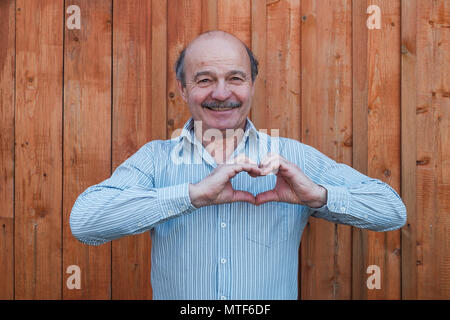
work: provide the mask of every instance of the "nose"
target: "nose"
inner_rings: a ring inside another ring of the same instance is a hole
[[[211,98],[212,98],[219,101],[224,101],[228,99],[231,95],[233,93],[229,89],[225,81],[218,81],[216,85],[211,94]]]

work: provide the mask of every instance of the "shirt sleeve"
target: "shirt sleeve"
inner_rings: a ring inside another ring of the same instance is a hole
[[[347,165],[336,162],[310,146],[304,145],[305,166],[304,170],[306,175],[316,183],[327,189],[327,203],[319,208],[308,208],[311,216],[324,219],[331,222],[349,225],[374,231],[389,231],[401,228],[406,222],[406,208],[400,197],[392,187],[378,179],[371,178],[359,172]]]
[[[167,220],[191,212],[196,209],[191,203],[189,195],[189,183],[184,183],[167,187],[159,188],[154,188],[154,164],[153,153],[149,142],[116,168],[111,177],[98,184],[88,187],[76,200],[71,212],[69,221],[72,233],[80,242],[91,245],[98,245],[124,236],[142,233]]]

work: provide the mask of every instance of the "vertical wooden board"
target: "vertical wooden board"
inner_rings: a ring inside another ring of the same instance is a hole
[[[252,111],[252,118],[257,128],[267,129],[267,133],[273,135],[272,129],[277,129],[280,136],[300,140],[301,131],[300,104],[300,1],[294,0],[285,0],[277,2],[267,2],[255,0],[252,3],[252,46],[260,64],[260,74],[258,75]],[[299,280],[301,275],[299,266]]]
[[[255,90],[252,100],[252,107],[250,113],[250,117],[256,128],[261,129],[268,128],[268,121],[266,112],[267,108],[266,99],[266,68],[267,66],[266,61],[267,39],[267,10],[266,1],[252,0],[251,5],[251,49],[253,53],[258,61],[258,74],[254,84]]]
[[[269,120],[267,124],[268,134],[271,134],[270,129],[279,129],[279,136],[300,140],[300,24],[300,2],[296,0],[283,0],[281,1],[272,3],[267,6],[267,43],[271,44],[267,48],[266,59],[271,62],[267,64],[266,83],[266,93],[267,109],[261,112],[266,113]]]
[[[15,62],[15,0],[0,1],[0,133],[1,131],[0,140],[0,299],[5,300],[14,298],[14,250],[13,246],[14,200],[14,134]]]
[[[368,30],[368,175],[386,182],[400,194],[400,53],[400,1],[396,0],[370,1],[381,8],[381,29]],[[367,258],[367,264],[361,272],[365,273],[368,265],[376,265],[380,267],[381,275],[381,289],[368,289],[365,282],[357,285],[363,286],[369,299],[401,299],[400,250],[400,231],[394,231],[383,233],[367,231],[367,246],[364,253]]]
[[[151,139],[166,139],[167,117],[167,46],[167,0],[152,0],[151,22],[152,24],[152,43],[151,47],[152,53],[151,59],[152,67],[152,77],[151,81],[152,89],[151,99],[152,111]]]
[[[367,44],[368,38],[368,29],[366,25],[367,16],[366,11],[368,4],[366,0],[352,0],[352,103],[353,137],[352,139],[353,155],[352,159],[354,168],[364,174],[367,174],[368,168],[368,101],[367,97],[368,91],[368,48]],[[352,233],[355,235],[360,232],[355,228]]]
[[[202,32],[205,32],[211,30],[215,30],[217,29],[218,17],[218,0],[202,0],[202,15],[201,19],[202,27]]]
[[[402,258],[401,264],[402,294],[402,299],[407,299],[409,300],[417,298],[417,269],[416,265],[417,257],[416,247],[417,235],[416,196],[416,122],[417,62],[416,34],[417,32],[417,0],[402,0],[401,7],[401,102],[401,195],[407,209],[407,225],[402,229],[401,248]]]
[[[152,76],[157,77],[152,74],[152,2],[144,0],[138,1],[119,0],[114,2],[113,35],[113,130],[112,156],[113,170],[152,138],[152,113],[162,106],[152,105]],[[151,244],[149,234],[146,232],[132,237],[126,237],[113,241],[112,260],[112,299],[150,299],[152,294],[150,279]]]
[[[63,2],[49,0],[39,1],[17,0],[16,5],[16,106],[15,131],[16,137],[15,156],[15,253],[15,299],[60,299],[62,290],[61,286],[62,216],[62,117],[63,43]]]
[[[218,0],[218,29],[228,32],[236,36],[242,41],[250,48],[251,46],[251,0]]]
[[[352,111],[353,141],[352,145],[353,151],[352,164],[355,169],[364,174],[368,173],[368,85],[368,29],[366,25],[367,16],[366,11],[368,4],[366,0],[352,0]],[[365,299],[366,290],[364,284],[366,280],[367,257],[364,253],[367,246],[367,231],[356,228],[352,228],[352,299]]]
[[[449,165],[449,101],[450,94],[448,70],[449,66],[450,32],[449,33],[450,9],[449,1],[436,1],[432,2],[418,2],[417,11],[418,18],[417,33],[417,74],[421,75],[417,79],[417,131],[421,133],[417,135],[417,281],[418,299],[448,299],[450,295],[450,278],[449,274],[450,254],[450,222],[448,217],[449,207],[450,183],[448,175]]]
[[[168,33],[167,38],[168,53],[167,90],[168,94],[167,111],[167,137],[172,139],[172,133],[177,129],[181,129],[184,124],[191,116],[190,111],[179,93],[177,85],[174,67],[176,60],[180,53],[191,40],[201,33],[202,29],[201,1],[195,0],[177,0],[168,2],[168,14],[167,29]]]
[[[439,299],[450,299],[450,142],[450,76],[448,70],[450,70],[450,2],[442,0],[436,4],[436,15],[439,28],[436,31],[435,46],[437,46],[436,69],[437,76],[434,83],[436,90],[439,94],[436,100],[438,135],[439,165],[437,169],[438,192],[437,197],[438,201],[439,215],[436,225],[439,232],[437,236],[436,248],[440,250],[441,254],[434,252],[433,258],[438,258],[439,272]]]
[[[112,14],[111,1],[74,0],[66,3],[65,16],[69,17],[73,12],[67,13],[67,8],[72,5],[80,7],[80,29],[69,29],[65,25],[64,50],[64,131],[63,224],[63,299],[111,299],[111,243],[100,246],[87,246],[75,239],[71,233],[69,222],[70,213],[76,198],[88,187],[107,179],[111,172],[111,35]],[[72,273],[66,273],[67,268],[73,265],[80,267],[81,289],[69,288],[66,283]]]
[[[302,57],[302,96],[301,125],[303,142],[316,148],[335,160],[351,165],[352,161],[352,83],[351,8],[351,1],[342,2],[307,0],[302,2]],[[349,226],[338,225],[313,218],[308,222],[302,237],[301,274],[301,299],[349,299],[351,295],[351,230]]]

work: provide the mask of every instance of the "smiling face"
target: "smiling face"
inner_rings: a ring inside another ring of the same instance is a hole
[[[210,35],[205,35],[196,39],[191,43],[186,51],[184,66],[186,84],[184,88],[179,81],[178,85],[183,98],[187,104],[194,120],[201,120],[203,132],[211,128],[219,129],[224,132],[226,128],[235,129],[245,127],[245,122],[250,110],[254,87],[251,77],[251,70],[249,56],[243,44],[238,39],[226,34],[217,33]]]

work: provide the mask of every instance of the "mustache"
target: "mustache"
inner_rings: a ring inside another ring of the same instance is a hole
[[[241,102],[235,101],[225,101],[221,102],[217,101],[206,101],[201,103],[201,106],[205,108],[234,108],[239,107],[243,104]]]

